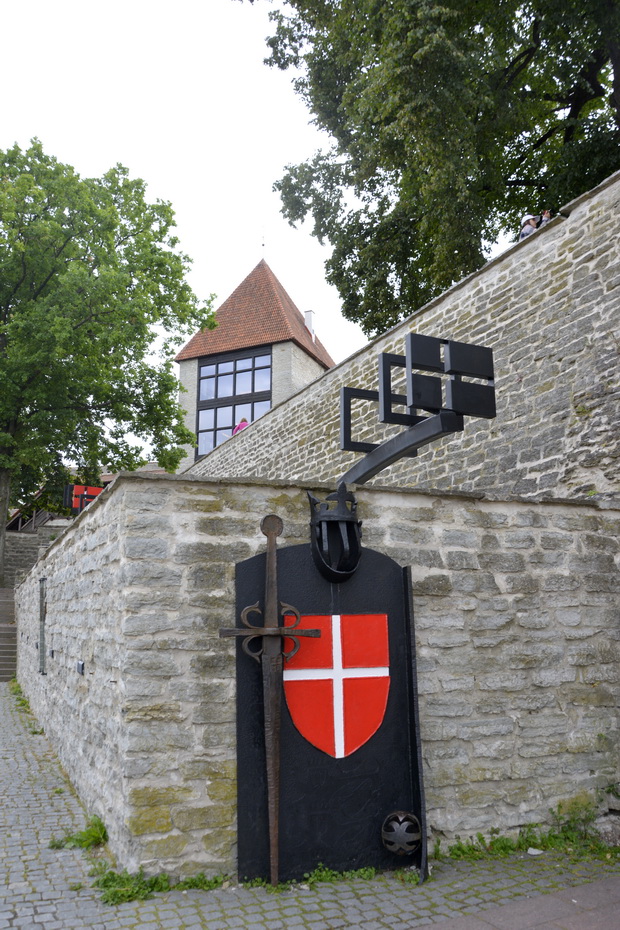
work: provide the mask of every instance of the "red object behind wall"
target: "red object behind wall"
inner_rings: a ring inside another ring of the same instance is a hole
[[[103,491],[103,487],[76,485],[66,485],[64,495],[64,505],[71,508],[72,514],[78,514],[93,500]]]

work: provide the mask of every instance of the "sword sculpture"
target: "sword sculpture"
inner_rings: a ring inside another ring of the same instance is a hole
[[[278,885],[279,864],[278,860],[279,808],[280,785],[279,781],[281,705],[283,670],[283,660],[291,658],[296,654],[300,646],[299,637],[320,637],[320,630],[302,630],[298,628],[301,621],[300,613],[295,607],[278,601],[277,590],[277,554],[276,539],[283,531],[283,522],[276,514],[270,514],[261,521],[261,530],[267,538],[267,543],[264,612],[259,609],[259,601],[243,610],[241,614],[242,628],[219,630],[220,637],[243,636],[242,647],[246,654],[261,664],[262,674],[268,807],[270,864],[270,880],[272,885]],[[255,626],[248,620],[251,613],[263,614],[264,627]],[[296,618],[290,626],[280,626],[279,618],[292,614]],[[284,648],[284,637],[291,639],[293,645],[288,651]],[[262,639],[258,649],[251,649],[249,644],[258,639]]]

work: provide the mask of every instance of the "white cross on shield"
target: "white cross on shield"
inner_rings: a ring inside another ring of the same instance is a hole
[[[379,728],[384,718],[390,686],[388,624],[387,614],[337,614],[333,615],[302,615],[300,629],[321,629],[321,638],[300,640],[300,650],[291,658],[285,661],[283,677],[286,702],[294,724],[302,736],[315,747],[335,758],[343,758],[350,755],[367,742]],[[289,640],[284,647],[290,648]]]

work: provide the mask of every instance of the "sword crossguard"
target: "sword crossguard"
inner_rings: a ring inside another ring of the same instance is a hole
[[[241,620],[245,628],[223,629],[219,631],[220,637],[243,636],[242,647],[247,655],[259,662],[264,651],[262,646],[257,650],[250,649],[250,643],[258,638],[278,636],[283,639],[287,637],[294,641],[291,649],[285,650],[282,643],[281,655],[287,660],[293,657],[298,651],[300,646],[299,637],[320,637],[321,631],[317,629],[309,630],[302,630],[298,629],[301,619],[299,611],[291,605],[280,602],[280,616],[293,614],[295,618],[294,622],[289,626],[267,627],[255,625],[249,619],[249,614],[256,613],[263,616],[258,602],[243,609],[241,616]],[[250,630],[249,635],[245,630]]]

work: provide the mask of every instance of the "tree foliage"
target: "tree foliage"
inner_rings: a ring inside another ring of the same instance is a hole
[[[281,191],[284,214],[293,225],[311,216],[314,235],[333,246],[326,277],[341,291],[344,316],[359,322],[368,334],[381,332],[484,262],[485,249],[502,234],[518,231],[522,213],[558,208],[620,168],[620,0],[283,0],[281,9],[270,14],[275,24],[269,63],[282,69],[297,68],[296,86],[318,126],[332,136],[333,146],[302,165],[290,166],[275,187]]]
[[[186,281],[189,259],[177,249],[172,207],[166,202],[147,203],[144,181],[131,178],[120,164],[98,179],[83,179],[70,167],[45,154],[37,139],[25,152],[16,146],[0,154],[0,527],[4,526],[10,485],[15,495],[40,487],[48,475],[58,477],[67,461],[92,478],[103,469],[135,468],[144,459],[142,441],[150,444],[154,458],[165,468],[173,470],[183,455],[181,445],[195,439],[183,426],[171,356],[173,347],[198,328],[213,325],[210,302],[201,305]],[[163,332],[170,333],[158,357],[152,355],[153,341]]]

